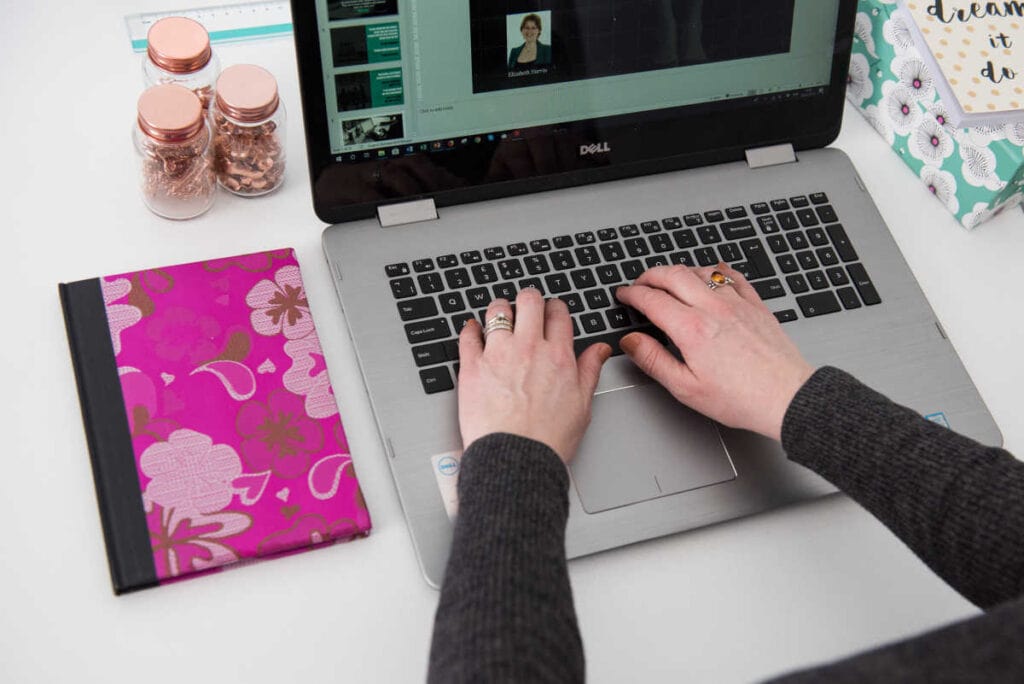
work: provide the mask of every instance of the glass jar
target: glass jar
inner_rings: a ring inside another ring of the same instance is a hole
[[[140,96],[137,107],[138,113],[133,137],[139,163],[140,186],[145,203],[155,214],[172,219],[188,219],[202,214],[212,206],[216,191],[216,181],[213,168],[211,135],[205,112],[198,97],[193,91],[178,85],[169,84],[151,87]]]
[[[285,148],[286,115],[283,103],[279,99],[277,84],[273,76],[263,68],[252,65],[236,65],[226,68],[218,79],[211,115],[213,129],[215,166],[219,184],[230,192],[242,196],[259,196],[273,191],[283,183],[286,157]]]
[[[204,108],[208,107],[212,98],[213,88],[219,73],[219,62],[210,45],[209,35],[204,27],[196,21],[183,17],[166,17],[154,23],[147,34],[147,58],[143,63],[144,80],[147,86],[175,83],[192,90],[199,96]]]

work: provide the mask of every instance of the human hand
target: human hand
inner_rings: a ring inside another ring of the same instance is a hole
[[[723,264],[713,268],[655,267],[642,274],[633,284],[617,290],[617,299],[641,312],[669,337],[682,354],[683,363],[650,336],[639,333],[628,334],[620,342],[623,351],[646,373],[661,384],[682,403],[727,426],[748,429],[777,440],[781,439],[781,427],[786,410],[798,390],[814,372],[753,288],[740,273]],[[706,284],[714,269],[732,278],[735,283],[712,290]]]
[[[458,389],[459,416],[464,448],[480,437],[497,432],[510,433],[534,439],[551,447],[566,464],[573,457],[591,417],[591,401],[603,364],[612,353],[607,344],[592,345],[578,359],[574,356],[572,323],[565,303],[558,299],[544,300],[535,288],[524,288],[516,298],[515,331],[498,330],[491,332],[485,343],[480,324],[472,320],[462,329],[459,340],[460,366]],[[488,320],[501,313],[512,319],[512,310],[507,300],[497,299],[487,309]]]

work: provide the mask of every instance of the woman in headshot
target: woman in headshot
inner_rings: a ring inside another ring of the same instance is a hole
[[[508,71],[515,71],[530,68],[536,66],[545,66],[551,64],[551,46],[538,41],[542,31],[542,24],[541,19],[537,14],[531,13],[523,18],[520,25],[520,31],[524,40],[523,45],[512,49],[509,56],[508,65]]]

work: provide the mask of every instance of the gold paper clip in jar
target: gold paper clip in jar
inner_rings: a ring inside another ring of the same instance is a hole
[[[139,97],[137,122],[133,136],[137,153],[142,194],[147,205],[155,214],[172,219],[188,219],[202,214],[212,206],[216,191],[216,180],[213,168],[211,135],[205,112],[198,97],[190,89],[177,85],[170,84],[151,87]]]
[[[144,79],[147,86],[175,83],[194,91],[202,102],[204,108],[208,107],[212,97],[212,93],[219,71],[219,63],[211,48],[208,34],[205,28],[196,21],[183,17],[166,17],[154,23],[147,33],[147,59],[143,62]]]
[[[283,183],[285,168],[285,132],[286,116],[283,104],[279,98],[276,80],[267,70],[253,65],[235,65],[224,70],[217,82],[214,103],[211,109],[214,133],[215,165],[219,184],[232,193],[243,196],[258,196],[271,192]]]

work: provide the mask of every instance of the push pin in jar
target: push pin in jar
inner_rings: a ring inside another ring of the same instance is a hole
[[[214,133],[215,165],[219,184],[230,192],[243,196],[259,196],[275,190],[283,182],[285,167],[285,109],[279,98],[276,81],[270,73],[260,67],[252,65],[235,65],[224,70],[216,83],[216,95],[211,109]]]
[[[172,219],[187,219],[200,215],[211,207],[215,198],[216,184],[212,160],[211,136],[204,110],[198,97],[191,91],[179,85],[169,84],[149,88],[139,97],[137,121],[134,131],[134,140],[138,159],[142,194],[147,205],[155,214]]]
[[[147,59],[143,62],[144,79],[147,85],[178,84],[192,90],[200,99],[204,108],[208,107],[212,98],[213,88],[219,72],[219,63],[211,48],[208,34],[205,28],[196,21],[183,17],[166,17],[154,23],[147,33]]]

